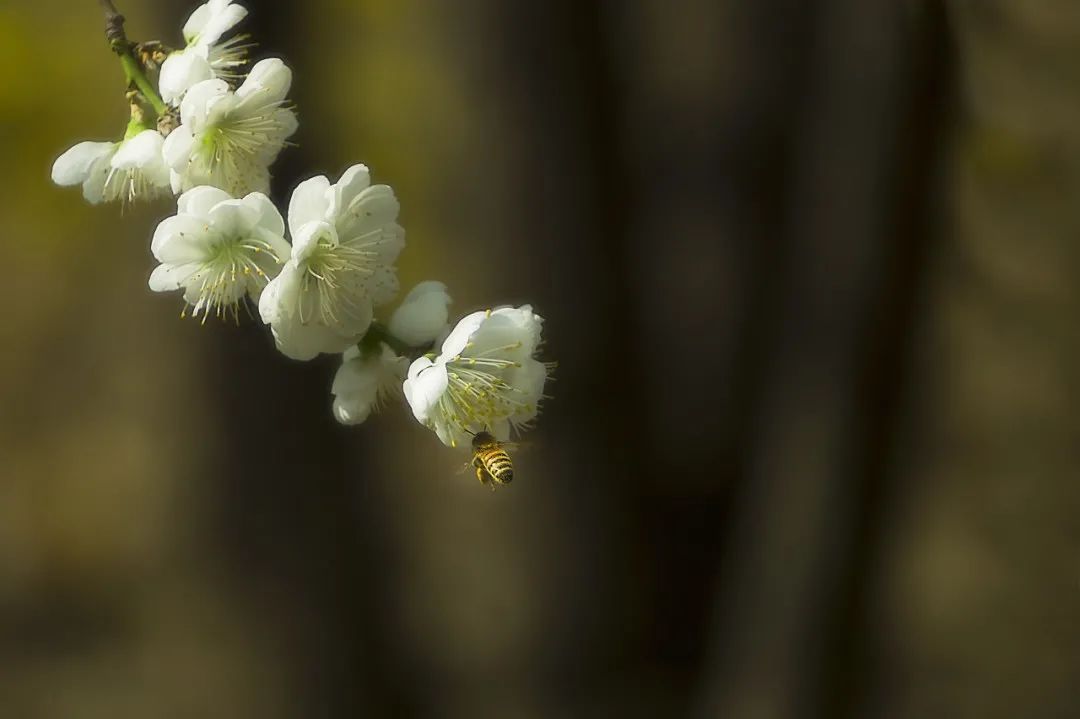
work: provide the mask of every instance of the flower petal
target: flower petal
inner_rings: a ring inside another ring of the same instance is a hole
[[[342,235],[350,238],[363,236],[395,223],[399,213],[400,206],[392,188],[386,185],[376,185],[367,188],[356,194],[342,209],[342,214],[338,216],[337,222]]]
[[[388,328],[391,333],[411,346],[418,347],[430,344],[448,323],[448,307],[451,301],[444,284],[436,281],[427,281],[420,283],[411,290],[389,320]]]
[[[81,184],[89,178],[94,162],[110,157],[116,150],[118,143],[110,142],[95,142],[85,141],[77,144],[67,150],[56,159],[52,168],[51,176],[54,183],[61,186],[71,186]]]
[[[229,85],[222,79],[208,79],[196,83],[190,87],[184,95],[180,105],[182,125],[191,126],[192,131],[198,131],[207,120],[210,108],[215,102],[227,96],[229,92]]]
[[[248,11],[242,5],[227,3],[217,3],[217,7],[211,4],[213,11],[197,33],[196,43],[201,46],[208,46],[215,43],[227,32],[246,17]]]
[[[327,195],[330,184],[326,177],[320,175],[301,182],[292,193],[288,210],[288,223],[294,242],[300,228],[308,222],[325,220],[327,210],[329,203]]]
[[[208,225],[205,219],[189,215],[178,215],[167,218],[157,225],[152,239],[151,250],[155,258],[164,263],[179,264],[201,260],[206,256],[210,242]]]
[[[204,3],[195,9],[188,18],[182,29],[182,34],[186,42],[190,43],[196,40],[197,37],[212,15],[213,11],[208,3]]]
[[[198,263],[189,263],[179,265],[161,264],[152,271],[148,284],[151,290],[157,292],[167,292],[179,289],[198,268]]]
[[[178,199],[178,213],[193,215],[203,218],[207,217],[211,209],[218,204],[232,198],[224,191],[214,186],[201,185],[184,192]]]
[[[321,325],[301,323],[298,317],[283,316],[279,321],[270,326],[278,349],[289,358],[308,361],[321,353],[340,353],[351,344],[355,343],[357,339],[344,337]]]
[[[304,261],[318,247],[320,240],[327,238],[333,246],[337,244],[337,235],[332,226],[324,221],[312,221],[306,223],[293,233],[292,258],[297,261]]]
[[[260,192],[251,192],[243,198],[243,203],[253,209],[258,215],[257,226],[269,232],[278,237],[283,237],[285,230],[284,222],[278,210],[271,200],[264,194]]]
[[[162,162],[162,150],[164,139],[157,130],[147,129],[122,143],[111,159],[111,167],[119,169],[131,169],[147,167]]]
[[[524,361],[520,367],[509,369],[504,378],[507,383],[515,388],[517,397],[523,405],[509,418],[513,423],[520,425],[530,421],[536,417],[539,405],[548,376],[548,368],[540,361],[530,358]]]
[[[371,414],[373,407],[373,401],[367,401],[367,396],[342,395],[334,398],[332,408],[335,419],[341,424],[351,426],[363,423]]]
[[[183,173],[189,162],[194,141],[190,126],[183,124],[173,130],[164,141],[162,147],[163,155],[166,165],[177,173]]]
[[[204,49],[196,48],[187,49],[171,53],[161,65],[159,77],[159,88],[162,100],[171,105],[176,105],[190,88],[200,82],[213,79],[214,73]]]
[[[370,173],[366,165],[356,164],[347,169],[342,175],[338,182],[334,185],[328,212],[329,216],[337,216],[345,211],[357,195],[370,186]]]
[[[369,291],[369,297],[373,306],[379,306],[391,302],[399,293],[399,283],[395,267],[379,266],[368,281]]]
[[[440,359],[449,359],[461,354],[475,332],[481,327],[488,315],[487,311],[482,310],[470,314],[461,319],[443,342]]]
[[[213,206],[208,215],[211,226],[225,237],[235,237],[247,235],[255,226],[259,219],[258,211],[241,200],[230,199]]]
[[[434,364],[426,357],[420,357],[411,364],[408,372],[408,376],[403,385],[403,391],[416,419],[421,423],[425,423],[432,417],[434,408],[446,391],[448,386],[448,377],[445,365],[440,363]]]
[[[244,81],[236,91],[237,97],[249,103],[254,103],[261,105],[280,102],[285,98],[291,85],[292,71],[278,58],[268,58],[259,61],[251,69]]]
[[[379,381],[379,359],[365,360],[361,358],[356,358],[342,363],[337,372],[332,383],[331,393],[335,395],[370,391],[373,400]]]

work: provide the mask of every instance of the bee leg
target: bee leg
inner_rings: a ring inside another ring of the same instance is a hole
[[[481,484],[485,484],[487,482],[486,475],[487,474],[482,465],[476,463],[476,475],[478,480]]]

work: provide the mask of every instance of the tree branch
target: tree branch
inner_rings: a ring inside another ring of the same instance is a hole
[[[112,0],[98,0],[105,14],[105,34],[107,39],[114,50],[120,51],[117,47],[126,47],[127,43],[127,39],[123,27],[125,20],[124,16],[117,10]]]

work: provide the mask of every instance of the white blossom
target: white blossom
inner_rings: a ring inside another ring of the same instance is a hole
[[[525,429],[536,416],[550,366],[536,359],[535,354],[540,343],[542,318],[534,313],[529,305],[518,308],[504,308],[475,312],[462,319],[444,340],[438,357],[422,356],[411,364],[403,388],[405,396],[417,420],[434,431],[447,446],[468,446],[472,435],[480,431],[488,431],[501,441],[509,439],[510,428]]]
[[[399,356],[384,344],[380,343],[380,347],[365,354],[355,345],[349,348],[343,355],[343,361],[334,378],[331,391],[334,396],[333,411],[335,417],[341,424],[352,425],[363,423],[372,412],[377,410],[387,397],[399,393],[408,365],[408,359]]]
[[[163,148],[166,163],[172,171],[171,179],[174,191],[179,192],[201,185],[211,185],[225,190],[234,196],[240,196],[252,191],[269,192],[269,168],[297,127],[296,115],[287,105],[285,98],[291,84],[291,72],[280,59],[272,58],[258,62],[234,93],[223,79],[210,79],[197,83],[186,92],[180,104],[180,125],[168,135]]]
[[[409,292],[389,320],[388,327],[389,333],[412,347],[420,347],[430,344],[448,325],[448,307],[452,300],[446,292],[446,287],[443,283],[435,281],[426,281],[418,284]]]
[[[291,197],[288,218],[292,242],[291,257],[265,291],[259,305],[263,321],[271,326],[278,349],[291,358],[307,360],[321,353],[341,352],[364,336],[372,320],[373,308],[391,300],[397,293],[396,271],[393,265],[404,244],[404,230],[396,223],[399,206],[392,189],[386,185],[371,185],[367,167],[354,164],[332,186],[324,175],[301,182]]]
[[[160,264],[150,276],[149,285],[152,290],[162,292],[183,289],[185,302],[191,306],[193,315],[202,313],[204,321],[209,314],[238,316],[240,304],[246,296],[257,301],[261,292],[290,251],[284,239],[284,223],[278,211],[267,197],[260,193],[252,193],[241,199],[234,199],[218,188],[201,185],[179,196],[177,214],[162,221],[154,233],[151,250]]]
[[[199,82],[216,78],[239,80],[239,68],[246,64],[246,36],[240,35],[221,41],[222,36],[248,15],[246,8],[229,0],[211,0],[197,8],[189,17],[183,28],[186,47],[170,54],[162,64],[159,76],[159,90],[163,101],[174,105],[178,103],[186,91]]]
[[[146,129],[121,142],[80,142],[59,156],[52,167],[52,180],[60,186],[82,185],[84,197],[91,203],[118,201],[129,202],[139,199],[149,199],[169,192],[169,174],[162,158],[163,137],[156,130]]]

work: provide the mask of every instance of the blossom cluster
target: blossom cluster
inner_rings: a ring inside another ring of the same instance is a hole
[[[184,47],[166,52],[157,67],[124,38],[114,49],[127,59],[131,119],[121,140],[77,143],[56,160],[51,174],[57,185],[80,185],[88,202],[128,202],[175,196],[176,212],[157,224],[149,247],[158,264],[148,278],[153,292],[181,292],[186,313],[205,321],[210,316],[239,320],[242,309],[253,307],[281,353],[296,360],[310,360],[322,354],[339,354],[342,361],[331,386],[333,416],[342,424],[362,423],[383,403],[397,397],[408,403],[414,417],[449,447],[468,447],[474,435],[485,431],[502,441],[530,426],[537,414],[551,365],[538,359],[543,319],[528,305],[480,310],[450,323],[451,299],[443,282],[425,281],[412,288],[383,321],[378,318],[399,296],[396,264],[406,242],[396,195],[388,184],[373,184],[368,167],[354,163],[334,182],[322,174],[303,181],[293,191],[284,214],[269,197],[272,165],[298,127],[297,113],[288,98],[293,73],[280,58],[263,59],[248,67],[248,37],[233,32],[248,10],[231,0],[210,0],[193,11],[182,29]]]

